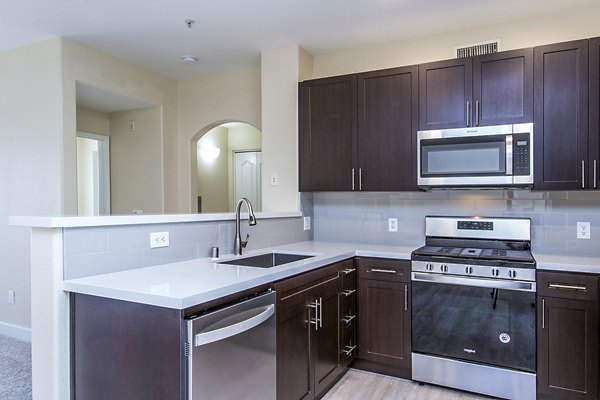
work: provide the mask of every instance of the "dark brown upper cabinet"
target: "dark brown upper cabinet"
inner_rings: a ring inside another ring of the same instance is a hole
[[[419,65],[419,105],[420,119],[419,126],[421,130],[441,129],[531,122],[533,118],[533,51],[529,48],[485,55],[472,58],[454,59]]]
[[[418,66],[411,66],[359,74],[357,78],[358,82],[358,154],[359,190],[368,191],[394,191],[417,190],[416,179],[416,135],[418,120]]]
[[[421,130],[427,130],[470,126],[470,110],[472,102],[472,64],[471,59],[463,58],[423,64],[419,66],[419,126]]]
[[[356,75],[342,76],[306,81],[299,83],[299,157],[300,191],[349,191],[356,187],[356,177],[357,153],[356,149],[357,137],[356,117],[357,107],[357,92]]]
[[[418,89],[418,67],[413,66],[338,77],[313,80],[300,83],[299,89],[300,191],[391,191],[416,190],[416,134],[418,119],[417,93]]]
[[[581,40],[536,47],[534,51],[534,67],[535,71],[534,84],[534,189],[541,190],[561,190],[586,189],[590,187],[589,171],[590,165],[588,134],[588,40]]]
[[[589,163],[588,174],[590,181],[589,188],[594,189],[599,189],[598,175],[598,171],[600,160],[600,38],[594,38],[589,40]]]

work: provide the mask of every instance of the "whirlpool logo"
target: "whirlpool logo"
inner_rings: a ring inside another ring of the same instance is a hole
[[[467,353],[472,354],[476,353],[476,350],[467,348],[464,348],[463,351]]]

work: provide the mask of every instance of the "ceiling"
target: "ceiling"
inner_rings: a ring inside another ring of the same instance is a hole
[[[261,51],[289,44],[298,44],[314,55],[338,51],[349,48],[374,43],[442,33],[461,29],[498,23],[590,4],[598,4],[599,0],[310,0],[230,0],[216,1],[196,0],[1,0],[0,5],[0,52],[57,36],[63,36],[104,51],[174,79],[186,79],[208,74],[258,65]],[[182,64],[180,57],[187,54],[198,56],[198,64],[191,66]],[[190,30],[185,23],[186,19],[196,20]]]

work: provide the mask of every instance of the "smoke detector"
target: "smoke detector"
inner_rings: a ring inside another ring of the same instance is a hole
[[[198,60],[196,56],[190,55],[185,55],[181,57],[182,62],[187,65],[193,65],[197,64]]]

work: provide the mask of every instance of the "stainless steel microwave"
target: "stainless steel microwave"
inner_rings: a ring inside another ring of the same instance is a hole
[[[418,169],[418,186],[425,190],[433,188],[530,188],[533,184],[533,123],[476,127],[441,130],[418,131],[418,149],[417,153]]]

